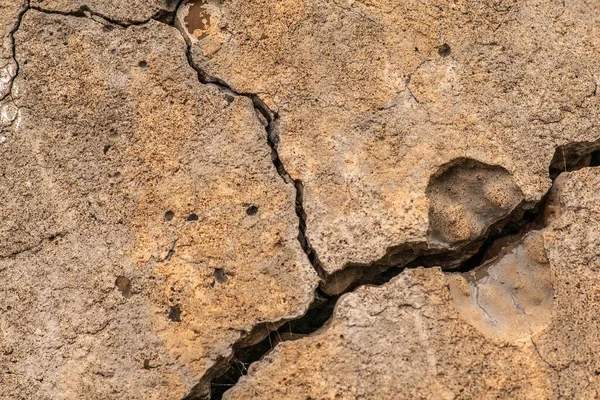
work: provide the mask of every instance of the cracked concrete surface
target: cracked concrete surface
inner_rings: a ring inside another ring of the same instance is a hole
[[[514,2],[448,1],[351,1],[293,0],[276,2],[241,0],[218,2],[189,0],[193,3],[202,3],[207,24],[199,38],[188,32],[194,62],[211,77],[229,85],[237,92],[257,94],[273,110],[279,113],[277,151],[291,178],[303,182],[308,241],[328,275],[355,264],[366,265],[385,258],[390,248],[407,243],[426,244],[429,223],[426,190],[430,176],[446,163],[462,157],[507,169],[527,201],[538,201],[548,189],[547,167],[556,147],[574,139],[596,141],[597,99],[594,94],[597,78],[598,26],[594,3],[577,0],[565,6],[555,1]]]
[[[486,273],[490,278],[485,282],[486,298],[482,304],[492,315],[483,318],[477,310],[465,303],[453,275],[445,275],[437,268],[407,270],[380,288],[365,286],[340,298],[330,324],[310,337],[281,343],[258,363],[252,365],[247,376],[224,396],[228,399],[307,399],[408,399],[501,398],[505,399],[596,398],[600,389],[598,377],[598,313],[596,305],[600,276],[598,268],[600,212],[595,198],[600,189],[600,168],[587,168],[561,177],[556,186],[557,204],[552,205],[559,215],[547,228],[527,236],[484,270],[475,270],[475,274]],[[514,292],[522,307],[510,307],[509,291]],[[554,292],[548,293],[550,281]]]
[[[283,183],[272,162],[265,131],[250,100],[243,97],[228,98],[217,89],[199,83],[185,56],[186,45],[177,29],[155,21],[140,26],[107,28],[91,18],[50,14],[28,10],[15,37],[19,73],[14,82],[12,96],[21,111],[21,124],[1,131],[8,139],[2,146],[2,239],[1,296],[2,399],[17,393],[24,398],[140,398],[182,398],[208,371],[228,358],[234,342],[261,340],[260,324],[277,324],[303,315],[310,303],[318,280],[298,241],[294,187]],[[132,294],[128,299],[115,284],[119,276],[129,278]],[[228,276],[227,283],[215,282],[218,270]],[[256,302],[257,286],[265,291]]]
[[[598,171],[600,143],[597,88],[600,22],[594,2],[514,1],[325,1],[201,0],[126,2],[106,0],[0,0],[0,217],[0,397],[10,399],[141,399],[296,398],[300,399],[485,398],[598,398],[597,309],[598,210],[594,204],[600,180]],[[546,219],[543,227],[533,224],[531,217]],[[241,350],[251,354],[240,362]]]

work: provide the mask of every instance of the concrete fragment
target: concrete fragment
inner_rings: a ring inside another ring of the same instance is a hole
[[[281,179],[273,165],[265,131],[249,98],[237,97],[231,102],[218,89],[200,84],[185,55],[186,44],[175,28],[153,21],[138,27],[108,29],[88,18],[49,14],[28,10],[16,35],[16,52],[20,70],[14,83],[13,98],[22,115],[20,124],[4,130],[12,136],[0,146],[0,219],[0,363],[2,380],[0,398],[19,398],[154,399],[182,399],[206,374],[230,357],[232,344],[243,340],[252,342],[284,320],[302,316],[312,300],[317,278],[298,241],[298,221],[294,210],[295,190]]]
[[[550,186],[547,169],[556,147],[573,141],[595,143],[599,138],[598,127],[597,55],[600,50],[600,27],[596,19],[596,4],[587,1],[561,2],[537,1],[533,2],[427,1],[357,1],[287,0],[276,2],[237,0],[222,2],[188,0],[177,17],[189,40],[194,63],[214,79],[227,84],[240,93],[255,93],[280,117],[274,131],[279,155],[291,177],[304,183],[304,208],[307,218],[306,236],[328,275],[350,266],[376,266],[398,245],[430,246],[429,233],[437,228],[431,218],[431,199],[426,195],[430,181],[445,165],[463,159],[502,169],[526,203],[539,201]],[[450,233],[457,238],[476,235],[482,225],[465,216],[461,232]],[[458,195],[438,211],[449,214],[465,200]],[[185,21],[203,16],[204,26],[190,31]],[[512,207],[492,207],[504,217]]]
[[[454,275],[445,276],[439,269],[409,269],[381,287],[362,287],[340,299],[330,324],[311,336],[295,341],[282,342],[261,361],[252,365],[249,372],[224,398],[230,399],[307,399],[412,399],[416,398],[535,399],[595,398],[600,388],[598,377],[600,316],[597,304],[600,281],[600,210],[597,199],[600,188],[600,168],[586,168],[559,176],[551,197],[549,225],[541,231],[530,233],[519,242],[504,249],[496,259],[461,277]],[[479,310],[473,303],[475,289],[479,290]]]

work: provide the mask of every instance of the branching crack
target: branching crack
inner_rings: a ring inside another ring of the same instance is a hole
[[[471,270],[485,262],[486,251],[495,241],[516,233],[521,236],[540,224],[532,223],[543,218],[544,208],[544,199],[530,212],[521,213],[515,227],[514,218],[504,219],[496,234],[478,238],[472,243],[480,249],[474,255],[456,267],[456,255],[451,251],[435,254],[434,263],[429,265],[425,257],[414,257],[412,262],[393,265],[394,258],[390,258],[390,263],[374,269],[375,273],[356,279],[340,294],[328,295],[320,289],[316,290],[313,302],[304,316],[290,321],[265,322],[254,327],[253,331],[245,334],[232,348],[232,355],[216,361],[214,367],[210,368],[185,399],[220,399],[225,391],[236,384],[239,378],[247,373],[250,363],[259,360],[281,341],[294,340],[312,334],[325,327],[331,319],[336,303],[343,294],[351,292],[363,284],[383,285],[405,270],[419,265],[451,267],[461,271]],[[185,33],[181,33],[187,43],[186,55],[189,64],[196,72],[200,82],[217,88],[227,95],[245,97],[251,100],[256,111],[264,118],[267,141],[272,153],[272,161],[278,173],[286,184],[293,184],[296,190],[295,209],[299,220],[298,239],[311,264],[323,280],[329,278],[322,267],[315,251],[311,246],[306,235],[306,215],[304,207],[304,189],[302,181],[292,178],[285,168],[278,154],[278,138],[279,115],[268,107],[258,94],[237,92],[225,82],[209,75],[194,63],[191,52],[191,44]],[[600,142],[575,144],[557,148],[550,169],[550,178],[555,179],[562,171],[579,169],[584,167],[600,165]],[[100,14],[85,6],[73,12],[51,11],[32,6],[27,2],[10,34],[12,42],[13,57],[16,62],[16,44],[13,36],[20,26],[24,15],[30,8],[44,13],[86,18],[100,18],[106,23],[124,28],[142,25],[154,20],[173,26],[176,14],[184,0],[179,0],[173,12],[161,12],[146,21],[119,21]],[[406,80],[406,88],[412,98],[429,114],[427,108],[421,104],[410,88],[412,73]],[[12,258],[25,251],[33,251],[41,246],[48,237],[35,246],[1,258]],[[159,262],[166,261],[174,255],[176,240],[164,260],[154,260]],[[18,62],[16,72],[12,80],[9,95],[12,91],[12,84],[19,72]],[[246,339],[264,337],[258,344]],[[414,246],[407,246],[408,250],[415,251]],[[595,82],[594,96],[598,90]],[[423,65],[424,61],[415,71]]]

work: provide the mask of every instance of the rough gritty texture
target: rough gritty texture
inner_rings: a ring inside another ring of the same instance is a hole
[[[137,0],[0,0],[0,399],[209,399],[211,383],[229,365],[246,373],[237,355],[260,358],[269,338],[309,337],[280,343],[225,395],[231,399],[591,399],[600,397],[599,315],[600,215],[600,170],[587,167],[600,164],[599,83],[600,15],[593,0],[276,0]],[[316,333],[328,316],[335,303],[334,317]],[[554,180],[552,193],[536,207]]]
[[[600,396],[598,341],[599,323],[597,305],[600,282],[600,237],[598,229],[600,218],[597,198],[600,193],[600,169],[594,168],[571,173],[561,181],[554,208],[560,216],[539,234],[531,233],[487,269],[491,277],[505,273],[505,290],[519,286],[527,293],[515,297],[530,318],[541,318],[545,311],[533,309],[537,292],[526,285],[536,285],[543,289],[543,280],[551,280],[555,294],[550,317],[527,332],[522,325],[533,326],[528,319],[517,318],[518,306],[505,307],[504,325],[495,330],[488,327],[482,330],[480,321],[475,321],[476,330],[455,310],[446,277],[437,269],[421,269],[407,270],[383,287],[364,287],[346,296],[339,302],[330,326],[309,338],[279,344],[265,359],[252,367],[249,375],[225,395],[229,399],[315,398],[322,399],[455,399],[516,399],[591,399]],[[502,307],[507,293],[501,293],[495,303],[498,308]],[[524,252],[528,253],[526,260],[511,260]],[[540,265],[535,272],[528,257]],[[542,273],[547,261],[551,274]],[[518,268],[510,275],[510,263]],[[538,276],[522,276],[525,271]]]
[[[0,145],[0,216],[3,222],[0,229],[0,398],[181,399],[217,360],[230,355],[231,346],[259,324],[301,316],[312,300],[317,277],[296,239],[298,222],[294,209],[294,189],[283,182],[272,163],[265,130],[248,98],[227,98],[218,90],[199,83],[195,72],[186,62],[184,41],[176,29],[154,21],[139,27],[107,29],[90,19],[45,14],[28,10],[15,37],[17,60],[21,68],[12,93],[19,110],[18,123],[0,131],[8,139]]]
[[[429,203],[425,192],[430,178],[443,165],[462,156],[507,169],[527,201],[539,200],[551,184],[546,172],[556,146],[572,140],[593,142],[598,139],[598,99],[595,95],[599,73],[597,55],[600,50],[600,18],[594,1],[480,1],[471,0],[447,1],[287,0],[275,2],[251,0],[212,1],[198,0],[209,14],[207,27],[190,35],[194,61],[211,76],[227,83],[240,93],[256,93],[280,116],[278,152],[289,174],[304,183],[304,206],[307,216],[307,236],[328,274],[351,264],[368,264],[385,256],[387,248],[405,243],[423,243],[427,240]]]

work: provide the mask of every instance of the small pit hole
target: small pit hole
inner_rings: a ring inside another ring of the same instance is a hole
[[[226,274],[223,268],[218,268],[214,270],[214,278],[216,282],[220,284],[224,284],[227,283],[228,279]]]
[[[142,68],[146,68],[148,67],[148,63],[145,61],[140,61],[138,64],[139,67]]]
[[[131,286],[131,282],[129,278],[122,276],[120,276],[116,278],[115,284],[122,294],[127,299],[132,297]]]
[[[173,220],[174,216],[175,216],[174,212],[170,211],[167,211],[164,216],[164,217],[166,221],[170,221]]]
[[[103,149],[103,153],[106,154],[107,154],[108,150],[109,151],[111,147],[110,145],[105,145]]]
[[[193,213],[194,214],[190,214],[186,219],[186,221],[197,221],[198,219],[198,215]]]
[[[451,47],[446,43],[445,43],[439,47],[438,50],[438,54],[442,57],[446,57],[450,55],[451,53]]]
[[[168,314],[168,317],[171,321],[176,322],[181,322],[181,310],[179,305],[175,305],[171,307]]]
[[[246,214],[249,216],[255,216],[258,212],[259,209],[258,206],[252,205],[246,209]]]

